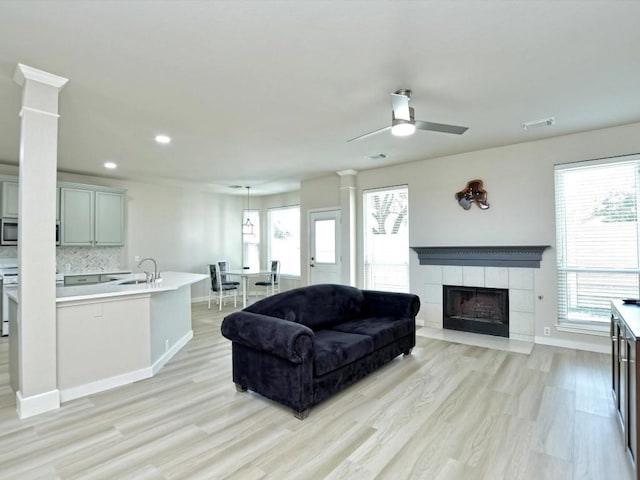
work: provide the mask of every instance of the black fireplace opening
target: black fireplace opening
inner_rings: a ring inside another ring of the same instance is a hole
[[[508,289],[454,286],[443,285],[443,328],[505,337],[509,337],[509,314]]]

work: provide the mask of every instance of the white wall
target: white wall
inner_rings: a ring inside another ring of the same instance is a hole
[[[542,297],[535,306],[535,336],[539,342],[559,342],[568,346],[605,349],[608,338],[556,331],[557,304],[555,254],[554,165],[558,164],[640,152],[640,123],[536,141],[359,172],[357,177],[358,191],[358,232],[362,231],[362,190],[406,183],[409,187],[410,246],[534,245],[551,245],[544,253],[542,265],[535,275],[536,295]],[[334,206],[339,195],[337,175],[302,183],[301,197],[304,208],[301,214],[304,220],[310,207]],[[474,206],[466,212],[457,204],[454,194],[465,187],[468,180],[481,178],[488,193],[489,209],[483,211]],[[416,253],[412,252],[410,265],[411,291],[423,295],[424,281]],[[359,232],[358,245],[358,284],[362,286],[362,238]],[[552,337],[543,337],[543,328],[551,327]]]

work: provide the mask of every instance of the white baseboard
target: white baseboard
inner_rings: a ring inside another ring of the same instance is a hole
[[[193,297],[191,298],[191,302],[192,304],[199,303],[208,302],[208,296],[204,296],[200,297]]]
[[[543,336],[535,336],[535,344],[537,344],[567,348],[594,352],[599,353],[611,353],[611,349],[610,345],[598,345],[590,343],[559,339]]]
[[[61,397],[61,392],[56,389],[39,394],[26,397],[23,396],[21,391],[16,392],[16,410],[19,418],[24,419],[52,410],[58,409],[60,407]]]
[[[180,339],[152,365],[152,375],[155,375],[168,361],[190,341],[193,337],[193,330],[190,330]]]
[[[77,386],[60,390],[60,400],[64,402],[117,387],[135,382],[153,376],[153,371],[149,366],[141,369],[92,382]]]

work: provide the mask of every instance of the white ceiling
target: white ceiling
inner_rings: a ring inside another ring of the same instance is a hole
[[[18,163],[20,87],[12,80],[18,62],[70,79],[60,94],[59,170],[158,182],[203,183],[218,191],[230,193],[229,184],[250,185],[256,194],[297,190],[299,181],[345,169],[363,169],[640,121],[640,2],[632,1],[206,1],[39,1],[0,0],[0,162]],[[470,127],[463,136],[419,131],[409,138],[394,138],[387,132],[355,142],[345,140],[390,124],[391,109],[389,93],[399,88],[413,89],[412,105],[418,119]],[[556,126],[523,132],[520,123],[555,115]],[[156,133],[167,133],[174,141],[163,147],[152,140]],[[102,165],[108,159],[120,165],[114,173],[106,171]],[[386,160],[371,160],[367,156],[385,152]]]

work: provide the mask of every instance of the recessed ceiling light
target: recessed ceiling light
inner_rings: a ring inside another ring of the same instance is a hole
[[[535,128],[543,127],[547,126],[551,126],[555,124],[555,117],[550,117],[538,120],[523,122],[521,124],[522,129],[525,131]]]
[[[168,144],[171,142],[171,138],[169,136],[161,134],[157,135],[156,134],[155,141],[162,144]]]
[[[117,168],[117,164],[114,162],[108,161],[104,163],[104,167],[108,169],[115,169]]]

